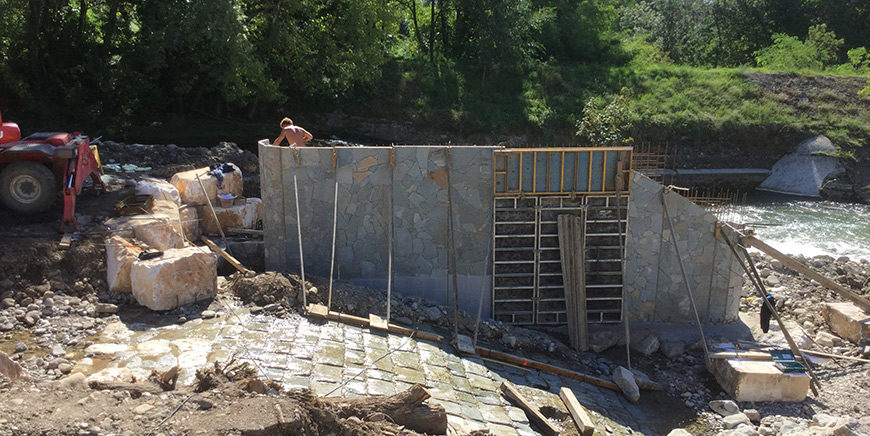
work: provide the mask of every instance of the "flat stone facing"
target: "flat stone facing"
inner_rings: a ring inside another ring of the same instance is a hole
[[[390,227],[392,222],[394,291],[402,294],[420,296],[442,304],[450,304],[448,268],[448,185],[453,205],[460,307],[476,314],[479,292],[484,292],[484,316],[490,316],[491,266],[485,263],[492,223],[493,179],[493,147],[402,146],[390,147],[337,147],[333,162],[333,148],[308,148],[298,149],[298,159],[289,148],[272,146],[260,143],[262,213],[267,269],[285,272],[299,272],[296,197],[297,192],[306,272],[328,277],[331,252],[335,187],[338,181],[336,249],[336,271],[343,279],[374,288],[386,288]]]
[[[865,337],[870,337],[870,315],[851,303],[845,302],[843,303],[825,303],[823,310],[823,315],[832,331],[842,338],[846,339],[852,342],[856,343]]]
[[[178,364],[181,369],[178,383],[190,386],[195,380],[195,371],[207,362],[223,361],[233,356],[252,363],[267,376],[279,381],[287,389],[309,388],[321,395],[356,397],[372,395],[389,395],[408,388],[412,379],[426,386],[432,397],[429,401],[443,405],[448,413],[448,423],[453,428],[488,429],[495,435],[536,435],[522,411],[504,400],[497,388],[503,380],[509,380],[517,385],[528,399],[540,407],[549,406],[565,409],[557,393],[562,386],[569,386],[603,432],[605,425],[617,435],[631,434],[630,428],[650,435],[649,420],[639,406],[629,403],[618,393],[577,381],[535,371],[528,372],[470,357],[460,357],[451,353],[451,346],[384,333],[374,333],[365,328],[333,322],[310,321],[300,316],[278,319],[246,313],[245,308],[235,306],[232,310],[240,316],[224,316],[161,327],[157,325],[132,331],[120,322],[106,329],[114,334],[104,339],[110,341],[119,335],[129,337],[130,348],[118,349],[109,363],[110,368],[122,368],[143,379],[157,366]],[[88,373],[91,369],[85,360],[73,370]],[[158,354],[164,362],[158,364],[154,359]]]
[[[182,203],[193,205],[205,205],[209,199],[213,205],[218,205],[218,194],[223,194],[228,193],[240,197],[243,193],[243,179],[241,170],[233,164],[229,164],[235,168],[233,172],[223,174],[223,180],[221,184],[221,189],[218,189],[218,181],[215,177],[208,175],[209,169],[208,167],[177,173],[170,179],[170,183],[177,189]],[[205,191],[201,188],[205,186]],[[199,177],[199,181],[197,179],[197,174]],[[198,182],[202,182],[202,186]]]
[[[708,365],[708,369],[715,377],[723,389],[737,401],[746,402],[776,401],[795,402],[803,401],[808,393],[810,381],[809,375],[802,373],[784,373],[775,367],[773,361],[757,361],[733,359],[712,359]]]
[[[628,301],[626,305],[632,321],[683,322],[696,322],[673,244],[673,239],[662,203],[663,186],[634,171],[632,175],[629,201],[624,284]],[[677,240],[702,323],[730,322],[737,319],[743,280],[742,269],[724,240],[715,236],[717,218],[675,192],[668,192],[666,196]],[[736,236],[729,229],[723,228],[723,233],[734,241]]]
[[[133,295],[139,303],[153,310],[167,310],[202,299],[216,296],[217,286],[217,256],[198,247],[189,247],[181,249],[170,249],[165,251],[163,256],[155,259],[135,261],[131,268],[131,286]]]

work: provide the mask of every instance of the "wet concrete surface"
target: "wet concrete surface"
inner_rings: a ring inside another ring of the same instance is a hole
[[[508,403],[498,392],[503,380],[514,382],[532,404],[557,410],[554,423],[565,427],[569,434],[575,430],[558,395],[559,387],[569,386],[582,404],[588,408],[597,424],[596,434],[665,434],[680,421],[685,425],[692,417],[681,415],[678,401],[659,393],[645,395],[640,404],[628,403],[621,394],[589,384],[543,372],[508,366],[468,356],[459,357],[446,342],[442,344],[386,333],[370,331],[366,328],[295,315],[281,319],[266,315],[252,315],[231,300],[226,300],[227,309],[213,319],[195,319],[182,324],[171,324],[153,312],[135,310],[119,313],[121,321],[109,324],[88,349],[73,371],[88,375],[104,368],[126,368],[144,380],[152,370],[165,371],[176,365],[181,368],[178,382],[185,386],[194,383],[196,370],[211,362],[228,360],[234,356],[239,360],[252,362],[264,376],[279,381],[286,389],[307,388],[322,396],[361,397],[371,395],[391,395],[418,383],[427,387],[434,402],[445,406],[451,428],[460,430],[487,428],[496,435],[536,435],[522,410]],[[544,356],[527,356],[545,361]]]

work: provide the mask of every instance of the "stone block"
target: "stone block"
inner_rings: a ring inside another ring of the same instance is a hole
[[[172,201],[155,199],[150,211],[153,216],[166,216],[169,223],[178,234],[181,235],[183,231],[183,224],[180,215],[180,208],[178,204]]]
[[[825,303],[823,310],[823,315],[829,326],[832,331],[841,337],[850,341],[856,343],[864,337],[870,337],[870,315],[851,303]]]
[[[724,417],[722,421],[725,428],[730,429],[734,428],[742,424],[752,425],[751,421],[745,414],[738,412]]]
[[[119,292],[131,292],[130,272],[132,265],[137,259],[142,250],[122,237],[117,235],[106,240],[107,266],[107,282],[109,290]]]
[[[171,201],[177,205],[181,205],[181,199],[178,190],[170,183],[164,180],[149,178],[143,178],[136,182],[136,194],[141,195],[150,195],[156,200]]]
[[[153,310],[167,310],[202,299],[213,297],[217,290],[217,256],[198,247],[186,247],[188,248],[166,250],[161,258],[134,262],[131,271],[132,293],[139,303]]]
[[[715,377],[721,387],[737,401],[759,402],[768,401],[798,402],[804,400],[809,389],[810,379],[806,373],[784,373],[777,369],[772,361],[756,361],[733,359],[712,359],[708,364],[708,369]]]
[[[229,228],[237,228],[250,229],[255,227],[258,222],[262,221],[262,201],[258,198],[249,198],[245,200],[245,204],[231,206],[226,208],[222,207],[214,207],[214,216],[208,205],[202,206],[197,206],[197,214],[200,218],[202,232],[208,234],[218,234],[218,228],[214,217],[216,215],[224,232]]]
[[[133,233],[136,238],[151,247],[158,250],[163,251],[175,248],[180,248],[184,246],[184,241],[180,232],[172,225],[172,221],[170,217],[166,215],[139,215],[142,219],[136,220],[132,226]]]
[[[170,179],[170,183],[178,190],[182,203],[193,205],[206,205],[209,199],[213,205],[218,205],[218,194],[223,194],[228,193],[240,197],[243,193],[243,176],[241,170],[233,164],[229,164],[235,168],[233,172],[223,174],[223,179],[220,190],[218,187],[218,180],[213,176],[208,175],[209,169],[208,167],[187,171],[177,173]],[[202,183],[202,187],[197,179],[197,174]]]
[[[198,212],[195,206],[183,205],[179,209],[179,215],[183,232],[185,237],[188,241],[198,241],[202,233],[198,216]]]
[[[184,241],[178,227],[178,221],[177,216],[174,220],[166,214],[146,214],[108,219],[105,223],[106,227],[116,235],[123,237],[129,240],[134,238],[146,244],[150,247],[162,251],[171,248],[180,248],[184,247]],[[173,227],[172,221],[177,222]]]

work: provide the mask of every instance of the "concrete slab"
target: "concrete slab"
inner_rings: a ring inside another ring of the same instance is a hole
[[[708,364],[708,369],[715,377],[721,387],[737,401],[757,402],[768,401],[799,402],[806,398],[810,383],[810,377],[804,373],[784,373],[777,369],[772,361],[757,361],[734,359],[712,359]]]
[[[870,315],[850,302],[845,302],[843,303],[825,303],[823,310],[823,315],[832,331],[842,338],[846,339],[852,342],[856,343],[865,337],[870,337]]]

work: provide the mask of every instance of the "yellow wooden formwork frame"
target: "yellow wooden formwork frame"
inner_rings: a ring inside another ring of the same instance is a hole
[[[616,189],[607,190],[607,154],[612,152],[627,154],[621,158],[622,168],[617,168],[617,174],[621,172],[624,183],[623,193],[630,184],[632,167],[631,158],[633,147],[549,147],[547,148],[515,148],[494,150],[493,183],[494,196],[499,197],[542,195],[599,195],[616,194]],[[539,153],[547,154],[545,179],[549,185],[552,172],[550,154],[557,153],[561,155],[558,191],[538,191],[537,180],[537,157]],[[574,177],[572,189],[568,190],[565,185],[565,154],[570,153],[579,153],[589,152],[586,190],[577,190],[580,171],[579,164],[580,158],[574,159]],[[592,190],[593,156],[597,153],[602,153],[601,166],[602,170],[601,185],[601,190]],[[518,190],[509,190],[508,166],[511,156],[518,156]],[[530,191],[523,191],[523,165],[526,155],[532,155],[532,187]],[[499,192],[498,183],[500,177],[504,189]],[[499,171],[499,160],[503,161],[503,168]]]

